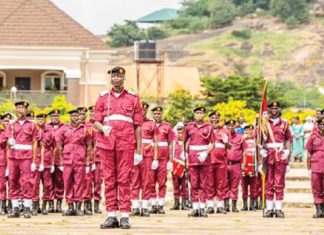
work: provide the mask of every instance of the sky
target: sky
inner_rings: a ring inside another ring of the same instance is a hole
[[[125,20],[135,20],[152,12],[164,8],[171,8],[180,9],[182,0],[50,0],[57,6],[82,25],[96,35],[104,35],[111,26],[116,23],[121,23]]]

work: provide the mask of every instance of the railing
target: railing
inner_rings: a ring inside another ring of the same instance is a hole
[[[45,107],[50,105],[53,101],[56,96],[62,95],[66,96],[67,95],[67,91],[51,91],[31,90],[18,90],[16,94],[16,100],[26,100],[31,104],[37,105],[39,107]],[[0,102],[10,99],[10,91],[6,90],[0,90]]]

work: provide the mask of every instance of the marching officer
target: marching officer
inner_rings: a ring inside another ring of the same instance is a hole
[[[316,212],[312,218],[317,218],[324,217],[324,194],[323,196],[324,188],[324,117],[317,120],[318,131],[312,134],[309,139],[306,145],[306,148],[308,152],[307,162],[307,166],[309,173],[311,177],[312,191],[313,191],[314,203],[316,208]]]
[[[265,142],[265,149],[260,150],[260,155],[264,158],[266,158],[267,165],[266,184],[265,182],[266,211],[263,217],[271,217],[284,218],[284,213],[282,209],[282,203],[284,195],[285,179],[286,170],[289,171],[289,167],[288,165],[292,138],[288,122],[280,117],[280,106],[279,102],[273,102],[268,105],[269,111],[269,126]],[[259,172],[263,168],[262,164],[260,162],[259,167]],[[258,161],[261,162],[261,159]]]
[[[153,172],[158,166],[157,156],[158,154],[158,128],[154,120],[147,118],[147,114],[149,106],[149,104],[145,102],[142,102],[142,114],[143,118],[142,129],[142,149],[143,159],[139,158],[134,158],[134,166],[132,172],[132,187],[131,191],[132,207],[132,216],[136,216],[140,215],[146,217],[150,216],[148,209],[148,205],[151,195],[153,179]],[[140,212],[139,207],[140,190],[142,191],[141,195],[142,203],[142,207]]]
[[[181,198],[181,210],[187,210],[189,209],[187,205],[188,201],[188,196],[186,183],[186,179],[184,175],[180,176],[178,176],[174,174],[172,174],[173,191],[174,199],[174,204],[171,210],[179,210],[180,208],[180,196]],[[181,153],[183,149],[183,145],[184,141],[183,140],[184,131],[185,127],[182,123],[177,125],[177,135],[174,148],[175,148],[174,159],[174,161],[176,161],[185,168],[185,156],[181,156]]]
[[[213,126],[208,122],[204,122],[204,118],[207,110],[203,107],[198,107],[194,109],[194,121],[190,122],[185,128],[184,137],[185,142],[183,151],[182,155],[186,152],[187,140],[188,142],[189,177],[191,185],[191,194],[192,202],[193,209],[190,216],[195,217],[207,217],[205,210],[205,206],[206,196],[208,195],[210,187],[208,187],[208,183],[211,179],[212,173],[212,168],[210,162],[210,154],[214,147],[214,143],[215,139],[213,130]]]
[[[246,211],[251,210],[255,211],[259,208],[257,207],[258,187],[258,180],[257,175],[255,171],[255,165],[257,162],[255,158],[255,154],[256,148],[255,139],[253,134],[254,126],[252,125],[248,125],[244,127],[245,133],[245,141],[247,145],[246,151],[244,152],[243,157],[242,172],[243,174],[241,183],[242,191],[243,207],[240,211]],[[250,199],[250,204],[248,209],[248,196]]]
[[[44,170],[44,166],[41,162],[41,142],[45,128],[46,120],[47,115],[41,113],[36,116],[36,123],[37,139],[35,140],[36,146],[36,151],[34,152],[32,164],[31,168],[33,173],[33,184],[34,182],[33,188],[32,209],[32,215],[36,215],[40,212],[39,199],[39,187],[41,178],[41,174]],[[44,193],[48,189],[48,187],[52,188],[52,184],[51,180],[45,187],[44,182],[45,181],[42,181],[43,185],[43,189]]]
[[[158,168],[153,171],[153,176],[151,198],[152,208],[150,213],[157,214],[155,213],[161,214],[165,214],[163,207],[165,203],[166,190],[167,176],[168,170],[171,170],[172,166],[173,156],[173,135],[174,135],[172,127],[168,122],[162,121],[162,115],[163,109],[160,105],[151,110],[153,114],[153,118],[158,128]],[[156,205],[157,199],[157,195],[156,184],[158,184],[158,208]]]
[[[56,137],[58,147],[58,151],[63,169],[63,175],[66,201],[68,204],[68,210],[63,213],[63,215],[68,216],[76,215],[80,216],[84,215],[81,209],[83,199],[84,183],[85,174],[90,171],[89,161],[91,153],[91,139],[90,132],[84,124],[79,122],[79,115],[78,110],[72,110],[69,112],[70,116],[70,124],[64,126],[59,132]],[[74,208],[74,201],[76,204],[76,211]]]
[[[9,166],[9,178],[8,182],[9,188],[9,198],[12,202],[13,210],[8,214],[8,218],[13,218],[20,217],[19,203],[18,200],[23,198],[24,202],[24,210],[23,214],[24,218],[31,218],[31,211],[33,191],[32,192],[33,184],[32,171],[31,166],[32,164],[33,152],[36,151],[35,146],[35,140],[37,132],[34,122],[27,120],[26,115],[29,104],[27,101],[19,101],[15,103],[17,118],[7,129],[8,146],[10,147]]]
[[[225,210],[229,213],[229,198],[232,202],[232,212],[240,212],[237,208],[238,192],[238,188],[241,180],[242,174],[241,169],[241,165],[243,157],[243,153],[247,147],[246,143],[242,134],[235,132],[235,120],[231,120],[227,122],[227,127],[231,135],[230,140],[229,138],[229,143],[231,147],[227,154],[227,174],[225,192],[226,196],[225,197]]]
[[[64,197],[64,190],[63,173],[63,169],[62,167],[61,169],[59,156],[57,154],[57,147],[56,145],[53,151],[54,167],[51,168],[52,178],[53,176],[54,197],[56,200],[56,209],[54,209],[54,200],[50,200],[49,203],[48,201],[49,205],[48,213],[62,213],[62,201]],[[49,129],[53,131],[54,133],[54,137],[55,137],[54,141],[56,144],[56,135],[59,131],[64,125],[60,120],[60,110],[56,109],[52,109],[48,114],[50,118],[50,122],[47,124]],[[54,172],[52,172],[53,170],[54,168]]]
[[[214,208],[214,199],[216,196],[217,202],[217,208],[216,213],[226,214],[226,210],[224,208],[225,191],[225,187],[227,167],[227,152],[230,147],[229,141],[230,137],[230,133],[224,126],[220,125],[220,118],[221,114],[217,111],[212,111],[209,115],[210,121],[213,126],[213,129],[215,137],[215,147],[211,154],[212,172],[213,177],[211,178],[210,185],[209,195],[207,195],[208,203],[207,213],[211,214],[215,213]]]
[[[6,177],[7,165],[6,146],[7,139],[6,132],[6,128],[3,124],[3,120],[4,116],[0,115],[0,215],[5,215],[6,213],[6,202],[7,196]]]
[[[111,81],[112,89],[101,92],[95,106],[94,117],[95,122],[94,127],[99,131],[96,142],[96,148],[102,159],[102,165],[105,188],[106,208],[108,212],[108,216],[105,222],[101,226],[102,229],[119,227],[126,229],[130,229],[129,218],[129,214],[131,210],[131,172],[134,165],[134,159],[142,159],[142,153],[141,149],[142,145],[141,137],[142,113],[142,109],[138,95],[124,89],[125,73],[125,69],[121,67],[115,67],[108,72],[111,76]],[[120,223],[117,219],[117,209],[122,212]]]

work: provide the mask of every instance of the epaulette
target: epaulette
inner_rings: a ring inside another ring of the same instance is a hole
[[[282,121],[287,122],[288,122],[288,120],[283,118],[282,117]]]
[[[103,96],[109,93],[109,90],[104,90],[100,92],[99,91],[100,96]]]
[[[135,92],[127,90],[128,93],[134,96],[138,96],[137,95]]]

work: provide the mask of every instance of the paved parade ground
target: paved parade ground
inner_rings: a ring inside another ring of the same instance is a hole
[[[211,215],[207,218],[187,218],[188,212],[184,211],[166,211],[167,215],[153,215],[149,218],[131,218],[132,230],[126,230],[117,229],[109,230],[100,230],[99,225],[105,220],[105,214],[92,216],[74,217],[63,217],[58,214],[52,214],[48,216],[39,215],[30,219],[8,219],[5,217],[0,218],[1,223],[0,230],[0,235],[19,234],[30,234],[34,235],[55,234],[64,234],[75,235],[87,234],[91,235],[108,234],[205,234],[324,234],[324,219],[313,219],[312,216],[314,210],[310,208],[286,208],[286,219],[267,219],[261,217],[262,212],[249,212],[229,213],[226,215]]]

